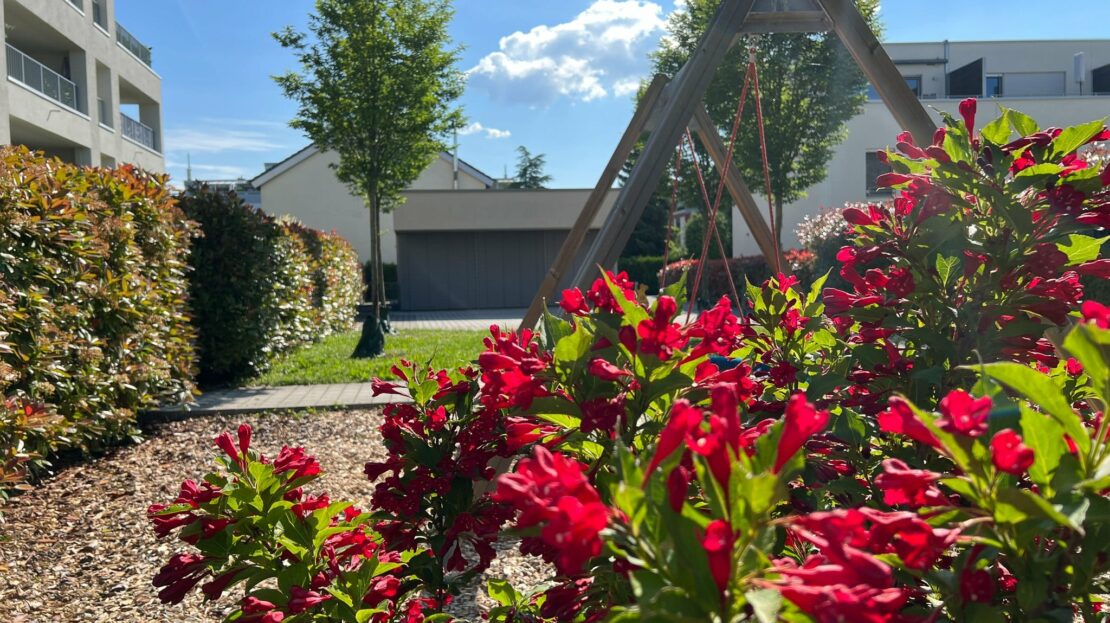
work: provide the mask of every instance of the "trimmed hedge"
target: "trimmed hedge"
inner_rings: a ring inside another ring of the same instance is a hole
[[[620,258],[618,262],[618,270],[626,272],[631,280],[635,283],[647,286],[647,294],[658,294],[659,274],[663,266],[663,256],[634,256],[634,257]]]
[[[0,487],[17,482],[57,451],[88,451],[133,434],[136,411],[165,400],[184,400],[193,391],[194,333],[187,314],[189,242],[195,231],[167,190],[166,179],[125,165],[115,169],[81,168],[20,148],[6,147],[0,150],[0,469]]]
[[[200,224],[203,234],[194,244],[190,290],[195,324],[199,333],[200,381],[205,384],[227,383],[254,376],[265,370],[276,355],[351,326],[360,293],[360,265],[352,248],[340,236],[318,232],[289,219],[276,219],[242,201],[235,193],[201,186],[190,190],[179,198],[186,215]]]

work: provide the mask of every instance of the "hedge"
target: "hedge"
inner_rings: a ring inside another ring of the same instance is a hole
[[[658,294],[659,273],[663,266],[663,256],[634,256],[634,257],[620,258],[618,262],[618,270],[626,272],[631,280],[635,283],[647,286],[647,294]]]
[[[257,375],[266,369],[276,355],[350,326],[360,296],[361,270],[355,252],[341,237],[312,230],[289,219],[276,219],[242,201],[234,192],[199,186],[180,196],[180,203],[188,217],[199,223],[204,235],[194,242],[190,289],[200,363],[200,382],[207,385],[227,383]]]
[[[45,465],[51,454],[61,451],[88,451],[133,434],[136,411],[163,401],[182,399],[193,392],[194,334],[187,313],[187,254],[196,227],[186,219],[167,190],[165,177],[149,174],[126,165],[114,170],[75,167],[19,147],[0,148],[0,475],[0,490]]]
[[[773,272],[762,255],[731,258],[727,260],[717,259],[707,260],[696,299],[700,305],[711,304],[724,295],[731,295],[731,290],[725,269],[727,261],[738,292],[743,298],[745,279],[756,286],[770,278]],[[659,281],[665,276],[667,285],[676,283],[685,271],[689,273],[687,277],[687,295],[692,291],[698,260],[687,259],[668,264],[659,274]],[[795,265],[793,271],[803,285],[808,285],[814,276],[807,265]]]

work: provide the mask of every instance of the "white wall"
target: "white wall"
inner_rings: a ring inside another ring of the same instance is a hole
[[[489,191],[462,190],[458,191],[430,191],[414,190],[405,192],[406,203],[397,213],[395,219],[397,231],[480,231],[501,230],[522,231],[569,230],[575,222],[592,190],[588,189],[506,189]],[[614,189],[609,192],[590,227],[597,228],[604,222],[619,192]]]

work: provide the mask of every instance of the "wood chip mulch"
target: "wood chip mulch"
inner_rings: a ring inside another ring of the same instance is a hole
[[[283,444],[302,445],[319,459],[326,473],[313,489],[326,490],[333,499],[349,499],[367,508],[373,485],[362,474],[364,462],[386,458],[379,434],[380,414],[370,411],[341,411],[331,413],[201,417],[153,425],[143,443],[114,451],[110,455],[70,468],[0,508],[0,621],[15,623],[91,622],[220,621],[230,610],[227,597],[219,603],[204,602],[198,590],[177,606],[161,605],[150,579],[172,554],[188,546],[173,539],[157,541],[144,514],[149,504],[172,501],[183,478],[199,478],[213,467],[213,436],[247,421],[254,428],[253,446],[273,457]],[[538,582],[544,570],[536,559],[523,557],[509,541],[499,544],[499,557],[488,572],[490,577],[509,577],[524,589]],[[451,607],[457,616],[473,619],[490,604],[482,578]]]

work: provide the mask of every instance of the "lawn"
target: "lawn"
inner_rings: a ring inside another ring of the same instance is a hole
[[[385,355],[371,359],[350,359],[360,334],[358,329],[330,336],[317,343],[290,353],[278,359],[269,371],[249,382],[253,386],[266,385],[273,386],[303,384],[317,384],[367,382],[376,376],[386,378],[391,376],[389,370],[399,358],[403,358],[442,367],[458,366],[473,360],[482,349],[482,338],[489,334],[485,331],[429,330],[409,330],[387,337]]]

